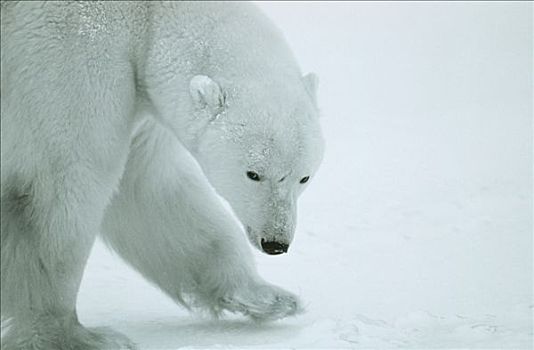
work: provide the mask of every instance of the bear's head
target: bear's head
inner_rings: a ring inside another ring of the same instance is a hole
[[[286,252],[293,238],[296,224],[297,199],[312,180],[322,159],[324,144],[319,125],[315,96],[317,80],[314,74],[308,74],[293,84],[245,84],[235,84],[222,80],[216,81],[204,75],[195,76],[190,82],[191,99],[194,107],[192,129],[188,134],[194,136],[189,148],[199,163],[208,179],[217,192],[228,202],[243,225],[252,244],[265,253],[276,254]]]

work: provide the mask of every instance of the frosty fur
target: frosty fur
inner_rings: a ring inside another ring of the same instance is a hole
[[[291,243],[295,226],[296,200],[304,187],[298,179],[314,174],[322,157],[322,145],[315,103],[316,78],[311,74],[303,78],[281,36],[251,4],[236,3],[2,2],[1,160],[1,304],[3,324],[2,349],[130,349],[136,347],[124,336],[107,329],[86,329],[78,323],[75,309],[76,297],[84,266],[97,233],[101,232],[105,241],[136,269],[179,303],[206,309],[217,315],[224,310],[241,313],[257,320],[271,320],[295,314],[301,309],[298,297],[262,280],[257,274],[241,224],[256,248],[262,238]],[[254,183],[244,175],[251,168],[261,172],[264,182]],[[229,202],[231,210],[222,204],[219,195]]]

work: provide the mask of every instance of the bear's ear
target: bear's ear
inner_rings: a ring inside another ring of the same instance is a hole
[[[207,76],[203,75],[197,75],[192,78],[190,82],[190,92],[191,96],[195,102],[201,106],[207,106],[214,110],[218,110],[226,106],[226,96],[225,94],[217,83]]]
[[[319,80],[316,74],[314,73],[307,73],[302,79],[305,87],[308,93],[313,100],[315,102],[316,102],[318,83],[319,85]]]

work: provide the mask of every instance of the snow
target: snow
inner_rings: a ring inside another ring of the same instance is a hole
[[[374,3],[268,2],[259,4],[285,34],[305,72],[314,70],[321,80],[318,95],[327,147],[324,163],[299,201],[299,225],[289,254],[274,257],[256,254],[259,270],[265,279],[298,293],[306,303],[306,314],[269,324],[256,324],[234,314],[217,321],[202,315],[192,315],[157,290],[97,241],[80,290],[78,307],[81,321],[88,325],[110,326],[128,335],[144,349],[261,348],[532,348],[533,286],[532,185],[532,2],[452,3]]]

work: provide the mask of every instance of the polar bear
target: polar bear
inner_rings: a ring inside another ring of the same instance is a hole
[[[317,80],[313,74],[302,75],[281,34],[253,5],[246,3],[192,2],[2,2],[1,159],[1,307],[6,331],[2,339],[2,349],[126,349],[135,347],[126,337],[108,329],[87,329],[78,323],[75,308],[77,292],[87,258],[97,233],[132,266],[180,304],[208,309],[216,315],[224,311],[241,313],[257,320],[270,320],[292,315],[302,309],[296,295],[268,283],[257,274],[246,238],[258,249],[272,255],[287,252],[295,230],[296,200],[320,165],[323,145],[315,99]]]

